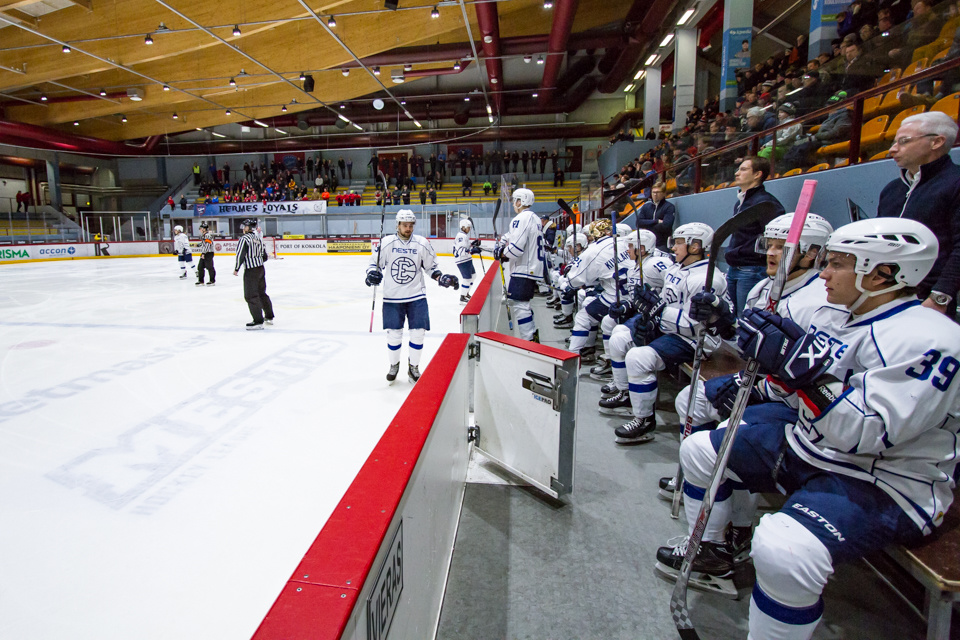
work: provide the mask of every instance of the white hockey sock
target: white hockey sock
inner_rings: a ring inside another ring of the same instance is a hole
[[[409,363],[414,366],[419,366],[420,359],[422,354],[423,343],[425,334],[425,329],[409,329],[409,340],[408,344],[409,348]]]
[[[389,359],[390,365],[398,364],[400,361],[400,351],[402,344],[402,329],[387,329],[387,336]]]
[[[465,280],[461,282],[461,295],[464,296],[469,295],[469,291],[473,283],[473,279],[471,278]]]
[[[760,496],[759,493],[752,493],[743,489],[734,489],[732,493],[731,506],[731,514],[730,516],[732,525],[736,527],[748,527],[753,525],[757,510]]]
[[[709,430],[692,434],[681,442],[680,459],[685,478],[683,486],[685,514],[687,518],[689,531],[692,532],[697,520],[705,493],[717,458],[717,453],[712,444]],[[724,541],[724,532],[730,519],[732,483],[725,478],[720,485],[701,540],[719,542]]]
[[[657,352],[649,346],[631,348],[626,354],[625,361],[630,397],[634,416],[639,418],[653,415],[657,394],[657,372],[663,369],[665,365]]]

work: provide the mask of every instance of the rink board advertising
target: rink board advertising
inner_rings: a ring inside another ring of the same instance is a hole
[[[402,524],[401,520],[387,554],[382,563],[372,592],[367,601],[367,640],[382,640],[386,638],[398,606],[403,588],[403,547]]]
[[[371,253],[371,241],[367,240],[332,240],[328,239],[326,245],[327,253]]]

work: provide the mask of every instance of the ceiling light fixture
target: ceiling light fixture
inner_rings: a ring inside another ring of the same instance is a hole
[[[142,101],[143,97],[143,91],[138,88],[132,88],[127,90],[127,95],[130,100],[137,102]]]
[[[455,71],[459,71],[463,68],[462,67],[459,61],[458,61],[454,63],[453,68]]]
[[[236,86],[236,82],[234,78],[231,77],[229,83],[230,86]]]
[[[305,80],[306,76],[304,72],[301,72],[299,76],[299,79],[301,82]]]
[[[538,93],[537,92],[533,92],[531,97],[536,98],[538,97]]]
[[[175,111],[172,116],[172,119],[177,120],[179,117],[177,113]]]
[[[434,6],[432,10],[431,11],[431,18],[435,19],[440,17],[440,14],[437,6]]]
[[[46,102],[48,99],[48,98],[45,94],[41,94],[40,99],[42,102]]]
[[[372,70],[374,75],[377,76],[379,76],[381,72],[380,67],[378,66],[374,66]]]
[[[281,109],[282,112],[287,112],[287,108],[284,104]]]
[[[102,96],[102,97],[107,95],[107,92],[104,90],[106,89],[101,88],[99,92],[99,95]]]
[[[494,119],[493,115],[488,115],[488,119],[489,123],[493,124],[494,123]]]
[[[166,26],[164,22],[160,22],[156,30],[158,32],[163,32],[171,30]]]
[[[350,123],[350,120],[342,114],[338,114],[338,118],[345,122]]]
[[[351,125],[355,128],[360,131],[363,131],[363,127],[355,123],[351,123]]]
[[[211,135],[215,136],[216,137],[223,138],[227,137],[225,135],[212,131],[210,131]]]
[[[543,3],[543,8],[546,9],[552,9],[554,5],[554,4],[552,0],[544,0]]]
[[[631,92],[634,88],[634,84],[631,83],[624,88],[624,92],[627,93]]]
[[[163,91],[170,91],[171,89],[169,85],[165,84],[163,86]]]
[[[491,77],[490,80],[491,84],[496,84],[499,82],[497,77]]]
[[[422,124],[417,120],[414,120],[414,123],[417,128],[422,128]]]
[[[286,131],[276,128],[275,129],[276,132],[284,135],[288,135],[288,131],[287,133]]]
[[[79,121],[74,121],[73,124],[75,126],[79,126]]]
[[[405,105],[406,104],[406,100],[405,99],[401,99],[400,102],[401,105]]]
[[[685,11],[677,22],[677,26],[682,26],[686,24],[693,16],[697,11],[697,5],[695,4]]]
[[[231,115],[231,111],[232,110],[228,109],[225,111],[225,115],[229,116]]]
[[[150,45],[154,44],[153,38],[152,38],[151,34],[147,34],[144,39],[144,44],[146,45]]]
[[[651,66],[655,64],[658,60],[660,56],[658,55],[660,54],[651,54],[645,62],[645,66]]]
[[[345,109],[345,105],[344,103],[340,103],[339,107],[341,110]]]
[[[468,96],[467,95],[464,99],[465,102],[469,102],[470,101],[470,97]]]
[[[336,27],[337,23],[334,16],[331,15],[327,22],[327,26],[332,29]]]
[[[254,120],[254,123],[264,128],[270,128],[269,125],[258,120]]]
[[[128,122],[127,121],[126,115],[121,117],[121,122],[124,123]]]
[[[532,62],[532,57],[529,55],[525,55],[523,58],[524,63],[530,64],[528,63]]]
[[[634,77],[634,80],[637,81],[641,79],[645,74],[645,69],[640,69]]]
[[[239,36],[241,35],[241,31],[238,25],[235,25],[232,32],[233,36]]]
[[[492,109],[491,105],[487,104],[486,107],[486,108],[488,114],[492,114]]]
[[[536,62],[538,65],[542,65],[544,64],[544,60],[542,55],[541,55],[537,58]]]
[[[667,34],[661,42],[659,46],[660,47],[664,47],[668,46],[673,39],[674,38],[674,34],[672,32]]]
[[[347,68],[345,68],[341,70],[342,75],[345,77],[349,76],[350,72],[351,71]]]
[[[65,53],[69,53],[71,52],[71,48],[68,45],[64,44],[62,48],[62,52]]]
[[[412,65],[410,64],[405,64],[403,68],[404,70],[404,72],[408,72],[412,71]]]

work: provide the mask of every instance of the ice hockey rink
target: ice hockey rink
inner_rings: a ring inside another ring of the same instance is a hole
[[[368,331],[373,290],[363,285],[365,256],[294,256],[266,263],[267,290],[273,301],[277,324],[262,331],[245,331],[250,318],[230,256],[216,257],[217,286],[196,287],[193,275],[182,281],[174,258],[85,260],[7,265],[0,269],[0,553],[0,638],[98,640],[181,638],[233,639],[251,636],[412,387],[406,378],[406,342],[399,381],[388,387],[386,336],[380,328],[379,296],[373,334]],[[432,327],[424,342],[422,370],[448,331],[459,331],[459,293],[427,282]],[[452,257],[439,258],[444,273],[456,273]]]

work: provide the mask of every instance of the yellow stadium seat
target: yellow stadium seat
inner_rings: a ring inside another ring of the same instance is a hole
[[[889,120],[889,116],[884,115],[872,119],[861,127],[861,149],[865,144],[865,140],[882,139],[882,135],[886,130]],[[817,155],[834,157],[844,155],[849,152],[849,140],[821,147],[817,151]]]
[[[711,191],[715,189],[715,186],[713,185],[706,186],[708,187],[702,189],[701,192],[706,192]]]
[[[716,186],[716,189],[721,189],[725,188],[729,186],[729,183],[727,182],[722,182]]]
[[[960,114],[960,91],[946,96],[938,101],[931,107],[930,111],[937,111],[945,113],[950,116],[953,120],[956,120]]]
[[[834,168],[838,168],[848,166],[849,164],[849,158],[845,158],[834,164]]]
[[[829,163],[822,163],[815,165],[806,171],[806,173],[811,173],[829,169],[831,168]]]
[[[888,149],[873,155],[869,159],[869,161],[883,160],[889,158],[890,150]]]
[[[863,105],[863,116],[864,120],[870,120],[879,110],[883,97],[881,94],[870,98],[865,99]]]
[[[795,168],[785,172],[782,176],[782,177],[786,177],[790,176],[799,175],[803,173],[803,170],[800,168]]]
[[[677,182],[675,178],[671,178],[667,180],[665,185],[667,193],[671,193],[675,191],[677,187]]]
[[[900,69],[894,68],[884,74],[879,80],[876,86],[883,86],[899,79],[900,75]],[[865,109],[866,112],[866,106]]]
[[[909,65],[904,70],[900,78],[905,78],[914,74],[927,68],[927,63],[928,61],[926,57],[921,57],[923,58],[916,59]]]
[[[949,47],[944,49],[940,50],[937,54],[932,57],[930,61],[930,65],[933,66],[947,57],[949,53]]]
[[[901,122],[907,117],[925,112],[926,108],[922,105],[918,105],[904,110],[897,114],[897,115],[890,124],[882,139],[891,144],[895,138]]]

